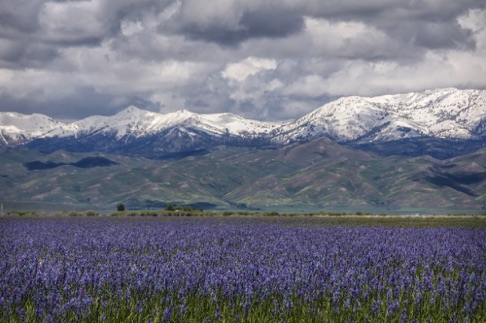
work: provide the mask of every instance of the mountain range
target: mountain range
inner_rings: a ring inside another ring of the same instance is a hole
[[[483,213],[486,206],[486,90],[439,89],[432,91],[370,98],[346,97],[327,104],[296,120],[284,122],[268,122],[249,120],[230,113],[202,115],[186,111],[162,114],[130,107],[113,116],[93,116],[71,123],[65,123],[40,114],[26,115],[9,112],[0,113],[0,198],[6,209],[35,209],[56,210],[83,209],[114,210],[117,203],[124,203],[129,209],[160,208],[170,203],[213,209],[277,210],[286,212],[319,211],[423,212]]]
[[[442,159],[469,153],[486,146],[486,90],[461,90],[449,88],[414,93],[373,97],[345,97],[329,103],[296,120],[284,122],[268,122],[246,119],[230,113],[208,114],[198,114],[186,110],[165,114],[143,110],[131,106],[113,116],[93,116],[70,123],[64,123],[41,114],[26,115],[9,112],[0,113],[0,145],[11,147],[22,147],[47,152],[62,150],[74,152],[98,152],[155,158],[178,157],[205,153],[219,146],[242,147],[281,147],[294,142],[299,142],[325,137],[344,145],[384,155],[402,155],[417,156],[426,154]]]

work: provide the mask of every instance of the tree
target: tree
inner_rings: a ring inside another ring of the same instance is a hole
[[[168,211],[175,211],[175,209],[172,203],[170,203],[166,206],[165,210]]]
[[[125,211],[125,205],[122,203],[121,203],[117,205],[117,211]]]

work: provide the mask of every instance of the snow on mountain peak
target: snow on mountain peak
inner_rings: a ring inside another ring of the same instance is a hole
[[[277,137],[279,142],[287,142],[324,135],[342,142],[357,141],[365,142],[380,141],[386,141],[425,136],[441,138],[468,139],[477,139],[477,134],[473,132],[474,128],[486,121],[486,90],[460,90],[452,88],[447,88],[420,92],[372,97],[360,97],[356,96],[344,97],[323,106],[284,127]]]
[[[12,112],[0,112],[0,144],[8,145],[21,143],[22,142],[33,138],[42,136],[63,125],[63,123],[55,120],[45,115],[36,113],[28,115]]]
[[[144,110],[141,109],[133,105],[131,105],[126,108],[120,111],[113,116],[113,117],[124,118],[130,118],[136,116],[144,115],[146,113],[150,113],[150,111]]]
[[[281,144],[323,136],[329,137],[339,142],[354,142],[361,143],[390,141],[409,138],[428,137],[458,139],[481,139],[486,133],[486,90],[461,90],[450,88],[426,91],[370,97],[349,96],[335,100],[294,121],[277,123],[246,119],[237,115],[228,113],[200,114],[184,110],[164,114],[140,109],[135,106],[130,106],[112,116],[92,116],[67,124],[60,122],[39,114],[25,115],[7,112],[0,113],[0,144],[13,145],[27,142],[36,138],[87,138],[93,135],[102,135],[115,140],[127,140],[153,135],[173,129],[178,129],[192,136],[198,132],[221,138],[230,136],[248,139],[259,138]]]
[[[182,110],[165,114],[143,110],[133,106],[131,106],[123,110],[112,116],[91,116],[86,118],[58,128],[48,134],[50,136],[67,137],[71,136],[78,137],[85,136],[97,133],[99,134],[114,135],[116,139],[128,137],[139,137],[153,134],[176,127],[185,128],[191,128],[214,135],[233,135],[237,136],[246,134],[261,135],[269,132],[279,125],[277,124],[245,119],[236,115],[227,113],[219,114],[199,114],[186,110]]]

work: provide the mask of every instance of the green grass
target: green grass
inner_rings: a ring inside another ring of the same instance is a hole
[[[449,160],[439,161],[426,157],[407,158],[399,157],[376,158],[360,151],[351,151],[327,141],[321,141],[271,150],[235,150],[231,148],[215,151],[207,155],[176,160],[158,160],[110,155],[103,155],[119,165],[81,169],[71,166],[65,166],[47,170],[26,171],[23,163],[35,161],[61,163],[73,163],[93,155],[87,154],[64,153],[42,154],[33,152],[7,151],[0,156],[0,196],[6,208],[14,209],[9,206],[15,202],[24,204],[24,210],[34,204],[40,210],[52,211],[56,204],[107,211],[119,202],[127,203],[131,202],[134,208],[147,208],[152,206],[147,201],[179,202],[186,203],[204,202],[214,204],[218,210],[231,209],[243,203],[255,209],[280,212],[299,211],[335,211],[342,208],[351,211],[392,212],[410,213],[409,207],[425,208],[419,214],[446,214],[451,206],[457,208],[451,212],[480,214],[485,200],[481,182],[466,185],[474,194],[470,196],[447,186],[435,185],[426,179],[430,177],[445,176],[460,177],[459,169],[467,170],[473,162],[479,166],[467,176],[483,173],[484,162],[481,154]],[[60,206],[57,211],[62,210],[65,206]]]
[[[445,215],[441,216],[427,215],[422,216],[400,215],[372,215],[368,213],[357,212],[356,214],[351,214],[343,212],[299,213],[257,212],[232,211],[216,212],[211,211],[191,210],[185,208],[177,209],[173,211],[159,210],[126,211],[107,213],[99,213],[93,210],[79,211],[66,211],[54,213],[39,212],[33,211],[12,211],[7,213],[7,216],[36,217],[36,216],[49,217],[103,217],[138,218],[143,217],[149,219],[180,217],[197,217],[201,218],[224,217],[236,217],[245,218],[249,221],[279,221],[284,224],[295,225],[330,226],[376,226],[399,227],[469,227],[486,228],[486,215]]]
[[[81,309],[73,308],[67,309],[62,318],[65,322],[183,322],[296,322],[401,322],[411,317],[421,322],[448,322],[455,317],[457,322],[468,321],[466,314],[462,311],[465,301],[458,303],[457,307],[444,307],[440,295],[435,295],[431,292],[424,294],[418,300],[411,289],[402,291],[395,311],[390,311],[387,302],[387,290],[371,293],[366,298],[352,299],[348,294],[337,297],[330,295],[324,295],[315,301],[309,302],[305,300],[305,295],[292,295],[285,297],[281,295],[272,295],[262,298],[259,294],[250,299],[242,296],[226,296],[221,292],[210,295],[202,295],[194,294],[181,296],[177,294],[159,293],[149,297],[141,290],[125,290],[119,295],[110,290],[98,291],[94,290],[86,290],[86,294],[91,300],[91,304]],[[12,315],[9,322],[36,323],[35,302],[29,298],[25,302],[25,313]],[[486,302],[477,309],[474,322],[483,322],[486,318]],[[462,313],[458,318],[457,313]]]

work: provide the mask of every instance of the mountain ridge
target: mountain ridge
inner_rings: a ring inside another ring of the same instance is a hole
[[[372,97],[362,97],[354,96],[341,98],[329,103],[298,119],[287,127],[286,133],[291,133],[290,138],[298,136],[308,138],[313,137],[316,133],[323,132],[340,142],[344,142],[368,139],[376,141],[385,141],[422,136],[436,137],[446,139],[479,139],[482,133],[474,133],[474,128],[486,122],[486,90],[460,90],[449,88],[432,91],[412,92],[407,94],[387,95]],[[385,132],[391,138],[379,137],[373,130],[379,127],[391,127],[390,131]],[[312,124],[317,130],[310,134],[302,133],[302,129],[307,130],[303,125]],[[352,124],[359,119],[363,124]]]
[[[231,113],[199,114],[185,110],[164,114],[143,110],[132,105],[112,116],[92,116],[70,123],[65,123],[40,114],[26,115],[7,112],[0,113],[0,146],[18,146],[50,152],[60,149],[71,151],[94,151],[161,158],[176,155],[186,156],[196,152],[208,151],[221,145],[239,147],[277,147],[321,137],[326,137],[342,144],[387,155],[400,153],[401,146],[406,154],[414,155],[429,154],[436,157],[445,158],[473,151],[485,147],[486,129],[486,90],[462,90],[448,88],[441,89],[373,97],[343,97],[322,106],[296,120],[283,122],[269,122],[247,119]],[[389,149],[387,143],[394,143],[394,149]],[[434,145],[444,147],[439,150],[434,149]],[[461,146],[469,148],[461,150]]]

